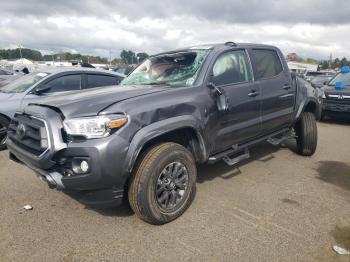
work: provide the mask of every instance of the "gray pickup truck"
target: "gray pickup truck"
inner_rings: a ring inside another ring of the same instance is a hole
[[[16,113],[9,127],[7,144],[12,160],[25,164],[47,182],[50,187],[76,194],[81,202],[88,205],[99,204],[120,204],[124,198],[128,198],[131,207],[140,218],[152,224],[163,224],[178,218],[190,205],[195,193],[197,163],[212,163],[222,160],[231,166],[249,157],[249,148],[266,140],[277,144],[287,138],[295,137],[299,154],[309,156],[315,152],[317,144],[317,129],[315,117],[320,111],[319,104],[312,92],[313,86],[304,84],[291,74],[280,50],[272,45],[227,43],[187,48],[151,56],[136,68],[121,84],[119,88],[102,88],[77,92],[70,95],[70,100],[62,96],[50,97],[29,105],[21,112]]]

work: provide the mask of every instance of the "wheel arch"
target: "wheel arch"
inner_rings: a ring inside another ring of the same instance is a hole
[[[313,113],[316,119],[317,119],[321,109],[316,99],[315,99],[307,98],[309,99],[305,99],[303,103],[300,105],[295,118],[295,121],[297,121],[300,117],[303,112],[309,112]]]
[[[201,163],[205,162],[208,156],[204,139],[202,135],[200,126],[193,116],[181,116],[168,119],[154,123],[138,131],[131,141],[130,146],[127,153],[124,170],[130,174],[132,171],[137,160],[142,153],[153,145],[164,142],[174,142],[182,145],[191,151],[194,157],[196,162]]]

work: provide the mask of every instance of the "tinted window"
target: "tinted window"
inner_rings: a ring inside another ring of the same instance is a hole
[[[255,65],[256,69],[255,75],[256,79],[261,79],[274,77],[283,71],[283,68],[277,52],[273,50],[262,50],[258,49],[260,50],[253,50],[252,53],[253,60]]]
[[[104,75],[89,75],[87,76],[88,80],[88,88],[91,88],[103,86],[107,86],[119,84],[119,83],[121,79],[117,77],[110,76]]]
[[[60,92],[76,90],[80,90],[81,88],[81,76],[79,75],[68,75],[60,77],[59,77],[51,81],[46,84],[49,88],[47,92],[53,93],[54,92]]]
[[[217,85],[222,85],[231,84],[250,81],[252,78],[250,67],[246,54],[245,50],[239,50],[237,51],[233,51],[225,53],[219,56],[214,65],[213,70],[213,75],[214,77],[213,82]]]

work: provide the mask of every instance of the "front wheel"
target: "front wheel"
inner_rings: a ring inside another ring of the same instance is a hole
[[[0,116],[0,150],[2,150],[6,149],[6,147],[7,131],[10,121],[8,119],[2,116]]]
[[[317,125],[314,114],[310,112],[303,112],[300,118],[296,124],[295,129],[297,137],[296,139],[297,143],[297,149],[299,154],[305,156],[309,156],[313,155],[316,150],[318,137],[317,134]]]
[[[179,144],[171,143],[163,143],[153,147],[146,151],[138,162],[133,174],[128,193],[130,205],[136,214],[145,221],[152,224],[165,224],[175,219],[184,213],[191,203],[195,194],[196,178],[196,166],[192,154],[185,148]]]

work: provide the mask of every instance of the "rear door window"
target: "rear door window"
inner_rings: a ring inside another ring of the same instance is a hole
[[[87,77],[87,88],[93,88],[97,87],[106,86],[116,85],[120,83],[121,79],[121,78],[108,75],[102,75],[92,74],[88,74]]]
[[[278,75],[283,71],[283,67],[279,57],[276,51],[275,50],[261,49],[253,49],[252,52],[252,58],[255,65],[255,79],[257,80],[270,78]]]
[[[59,77],[51,81],[46,84],[49,88],[47,92],[45,93],[63,92],[67,91],[80,90],[81,88],[81,75],[79,74],[76,74],[72,75],[68,75]]]

